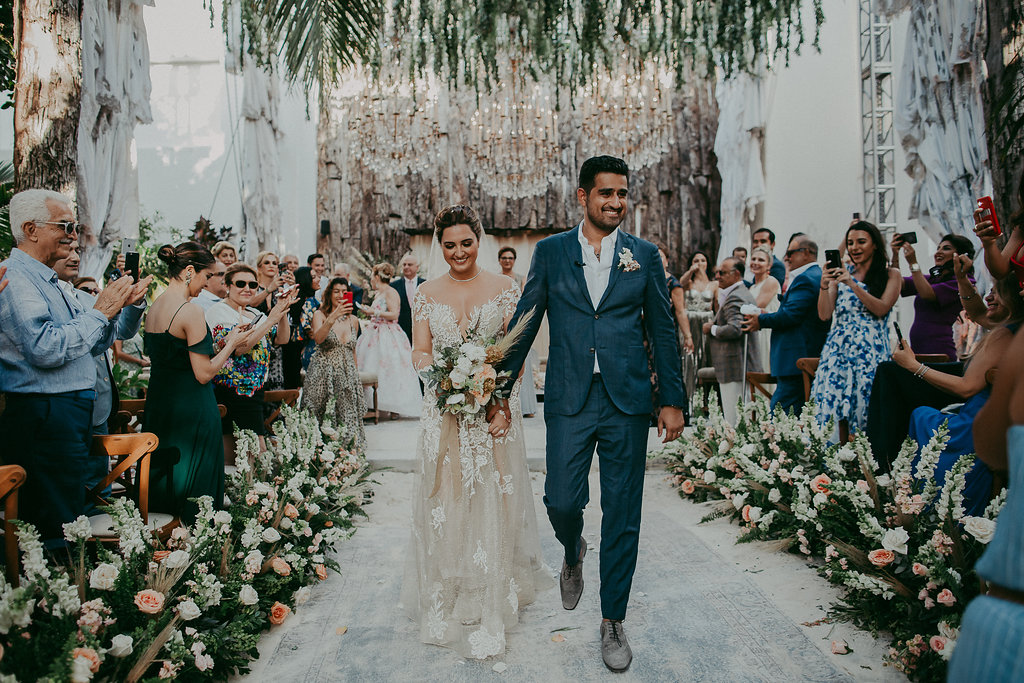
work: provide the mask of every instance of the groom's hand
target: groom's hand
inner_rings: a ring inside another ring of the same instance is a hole
[[[681,408],[670,406],[662,406],[659,413],[658,422],[658,436],[662,437],[662,442],[666,443],[681,437],[685,424],[685,419]]]

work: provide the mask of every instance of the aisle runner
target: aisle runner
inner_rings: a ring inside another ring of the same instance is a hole
[[[560,608],[557,587],[539,596],[537,603],[524,608],[522,621],[510,635],[504,674],[493,673],[492,666],[499,660],[465,661],[450,651],[418,643],[414,627],[397,608],[407,536],[407,510],[385,510],[377,505],[404,506],[412,489],[412,475],[395,473],[382,476],[377,500],[367,508],[372,520],[363,524],[353,538],[342,545],[338,560],[348,573],[332,577],[313,592],[313,600],[264,640],[251,679],[267,681],[473,681],[485,678],[524,681],[598,680],[612,677],[600,661],[597,551],[590,550],[585,567],[586,588],[578,609],[568,613]],[[646,504],[641,539],[641,552],[626,624],[635,658],[631,669],[616,681],[850,681],[737,569],[729,565],[665,511]],[[534,475],[534,490],[545,557],[551,565],[561,556],[539,502],[543,476]],[[597,473],[591,474],[592,501],[586,516],[587,538],[592,544],[599,526]],[[667,486],[660,472],[647,474],[646,487]],[[553,630],[571,628],[560,632],[565,642],[552,642]]]

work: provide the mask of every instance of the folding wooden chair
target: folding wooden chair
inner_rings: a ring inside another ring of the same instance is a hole
[[[361,384],[363,388],[372,388],[372,409],[367,411],[363,420],[373,418],[375,424],[379,424],[378,393],[378,382],[376,374],[365,372],[360,372],[359,375]]]
[[[19,583],[19,557],[16,530],[13,521],[17,518],[18,510],[18,498],[17,489],[24,483],[26,476],[25,470],[21,466],[15,465],[0,466],[0,499],[3,503],[4,509],[4,518],[3,527],[7,580],[12,586],[17,587]]]
[[[149,479],[150,457],[160,443],[155,434],[143,432],[134,434],[94,436],[91,455],[95,457],[116,458],[116,463],[105,477],[95,486],[87,491],[87,500],[97,505],[108,505],[112,502],[102,494],[107,488],[117,485],[123,486],[126,494],[136,503],[144,523],[161,537],[165,537],[181,522],[172,514],[149,511]],[[103,541],[113,541],[115,537],[112,518],[107,512],[90,517],[93,538]]]
[[[707,415],[709,411],[708,405],[711,392],[715,391],[721,404],[721,394],[714,367],[706,367],[698,369],[696,376],[696,384],[698,388],[702,389],[703,397],[703,406],[704,414]]]
[[[268,416],[264,423],[265,428],[272,433],[272,424],[277,419],[281,412],[281,405],[295,406],[301,392],[296,389],[290,389],[288,390],[277,390],[265,391],[263,399],[264,403],[269,404],[276,404],[275,411]]]
[[[804,383],[805,401],[810,400],[812,382],[819,364],[819,358],[801,358],[796,361],[796,367],[802,371]]]
[[[746,377],[750,392],[750,400],[754,400],[758,391],[766,397],[770,399],[773,394],[763,385],[777,383],[777,380],[770,373],[758,372],[747,372]]]

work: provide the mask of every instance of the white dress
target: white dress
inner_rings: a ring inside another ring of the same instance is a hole
[[[756,342],[762,366],[766,372],[770,372],[770,343],[771,329],[761,329],[753,334],[754,338],[752,341]],[[779,297],[775,296],[769,301],[767,306],[763,310],[768,313],[773,313],[777,311],[781,304]],[[761,282],[752,285],[748,288],[756,301],[758,297],[761,289],[770,277]]]
[[[373,319],[363,330],[356,343],[356,359],[359,372],[376,375],[378,383],[378,410],[392,412],[404,416],[419,417],[422,398],[418,376],[412,364],[410,343],[404,332],[396,321],[385,320],[377,316],[387,311],[386,296],[378,295],[371,304]],[[365,398],[367,407],[373,405],[372,392],[367,390]]]
[[[408,615],[418,623],[421,641],[455,649],[464,657],[478,659],[504,654],[506,645],[505,631],[516,624],[520,607],[532,602],[538,589],[553,585],[552,571],[543,564],[527,464],[517,381],[510,397],[512,423],[506,438],[491,438],[483,414],[458,418],[437,409],[433,390],[426,388],[418,441],[419,467],[413,497],[412,532],[402,591],[402,603]],[[439,347],[460,343],[463,338],[452,307],[417,294],[413,304],[414,321],[429,321],[435,354]],[[514,311],[520,293],[514,284],[471,313],[487,324],[500,323]]]

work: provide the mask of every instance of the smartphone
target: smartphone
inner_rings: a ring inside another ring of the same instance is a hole
[[[139,254],[137,250],[137,240],[134,238],[122,238],[121,253],[125,255],[125,264],[124,268],[125,274],[132,276],[136,282],[140,279],[139,264]]]
[[[861,218],[861,213],[859,212],[853,212],[852,216],[853,220],[860,220]]]
[[[825,251],[825,263],[827,269],[841,268],[841,259],[839,250],[830,249]]]
[[[900,350],[904,348],[904,338],[900,327],[897,321],[893,320],[893,324],[898,341]]]
[[[1001,235],[1001,229],[996,214],[991,196],[985,196],[978,199],[978,208],[984,212],[980,219],[981,220],[988,220],[992,223],[995,233],[997,236]]]
[[[352,306],[353,304],[353,292],[347,291],[343,293],[343,301]]]
[[[916,232],[911,231],[906,233],[899,233],[898,235],[904,244],[917,244],[917,237]]]

